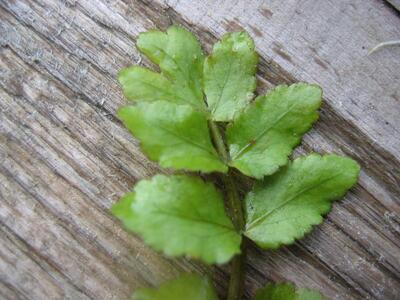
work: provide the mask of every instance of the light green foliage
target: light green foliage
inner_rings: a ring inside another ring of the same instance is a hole
[[[162,167],[169,168],[208,172],[215,171],[226,172],[227,168],[220,160],[211,142],[206,118],[202,113],[195,111],[188,105],[176,105],[162,101],[150,103],[139,103],[134,106],[126,106],[121,108],[118,114],[121,119],[134,136],[140,140],[142,149],[151,159],[159,162]]]
[[[185,99],[191,104],[201,109],[205,109],[202,90],[202,77],[204,57],[199,43],[192,33],[179,26],[171,26],[165,33],[157,30],[150,31],[140,34],[137,43],[137,48],[153,62],[159,66],[163,75],[171,81],[173,92],[181,99]],[[158,99],[162,101],[167,99]]]
[[[251,103],[256,86],[255,72],[258,59],[252,38],[245,32],[229,33],[214,45],[211,55],[205,59],[198,41],[187,29],[173,25],[165,32],[154,30],[138,35],[137,48],[159,67],[160,73],[134,66],[121,70],[119,77],[125,96],[137,105],[123,107],[118,114],[125,125],[140,142],[144,153],[163,167],[178,170],[227,173],[228,165],[248,176],[260,179],[245,199],[245,227],[239,234],[226,214],[223,198],[213,185],[198,178],[185,175],[164,176],[158,175],[149,180],[142,180],[112,208],[113,214],[123,221],[126,227],[141,236],[145,243],[169,256],[186,256],[200,259],[207,263],[225,263],[239,253],[243,234],[265,249],[273,249],[292,243],[310,231],[314,225],[321,223],[324,214],[328,213],[334,200],[340,199],[357,180],[360,168],[354,160],[334,155],[321,156],[314,154],[288,162],[288,158],[303,136],[317,119],[323,91],[318,86],[304,83],[279,86]],[[186,275],[162,285],[159,289],[141,289],[133,295],[134,300],[216,300],[217,296],[208,280],[192,275]],[[324,300],[319,293],[305,289],[297,289],[291,284],[269,284],[256,295],[255,300]],[[243,228],[241,205],[235,185],[222,181],[226,183],[227,207],[237,228]],[[238,273],[229,292],[229,300],[238,295],[240,287]],[[213,122],[229,122],[222,126]],[[220,128],[226,128],[226,132],[220,133]]]
[[[297,300],[329,300],[318,292],[307,288],[301,288],[303,289],[298,289],[296,293],[297,295]]]
[[[254,43],[247,32],[235,32],[226,35],[217,43],[214,46],[212,54],[206,60],[204,66],[204,88],[208,105],[214,120],[219,121],[228,121],[232,120],[236,113],[243,109],[250,101],[253,97],[253,93],[256,87],[256,81],[255,74],[258,61],[258,57],[254,49]]]
[[[185,255],[195,258],[199,258],[208,263],[225,263],[234,255],[240,252],[241,237],[235,230],[230,219],[226,216],[222,196],[212,184],[204,182],[199,178],[182,175],[170,176],[158,175],[149,180],[140,181],[135,187],[133,192],[126,195],[112,209],[113,214],[122,220],[127,228],[141,235],[145,242],[157,250],[162,250],[166,255],[173,256]]]
[[[133,295],[132,300],[219,300],[212,284],[208,278],[204,278],[197,275],[187,274],[164,283],[157,289],[146,288],[137,290]]]
[[[245,235],[254,241],[262,248],[272,249],[284,245],[290,244],[311,230],[312,226],[322,222],[322,215],[328,213],[331,207],[331,202],[344,196],[348,189],[356,183],[359,172],[359,165],[351,159],[334,155],[322,156],[315,154],[304,157],[298,158],[274,175],[266,178],[255,186],[254,190],[248,194],[245,200],[246,204],[246,228]]]
[[[179,94],[179,89],[177,90],[173,84],[161,74],[151,71],[145,68],[132,66],[122,70],[119,74],[118,79],[123,88],[124,94],[126,98],[132,101],[141,101],[152,102],[162,100],[172,102],[178,104],[193,104]],[[198,106],[194,105],[192,106],[195,108]]]
[[[288,86],[279,86],[265,96],[258,97],[233,123],[227,130],[227,136],[231,159],[231,165],[239,170],[246,175],[257,178],[261,178],[265,175],[270,175],[277,171],[279,167],[285,165],[292,150],[300,141],[303,134],[310,129],[312,124],[318,119],[317,109],[320,107],[322,90],[317,86],[301,83]]]
[[[294,285],[287,283],[279,283],[277,284],[269,284],[264,288],[258,291],[254,299],[255,300],[327,300],[321,294],[315,291],[308,289],[295,289]]]

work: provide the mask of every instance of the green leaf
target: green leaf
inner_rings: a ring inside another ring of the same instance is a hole
[[[206,117],[201,113],[193,110],[190,106],[184,105],[176,105],[163,101],[148,103],[139,103],[134,106],[127,106],[123,107],[119,110],[118,114],[121,119],[134,136],[140,140],[143,152],[151,159],[159,162],[162,167],[177,169],[185,169],[195,171],[211,172],[214,171],[226,172],[227,168],[219,158],[211,142]]]
[[[134,300],[206,300],[218,300],[218,298],[211,282],[208,278],[201,277],[193,274],[186,274],[164,283],[157,289],[144,288],[136,291],[131,299]]]
[[[208,105],[211,111],[213,119],[217,121],[228,121],[232,120],[236,113],[243,109],[250,101],[253,97],[253,93],[256,87],[256,81],[255,74],[258,61],[258,57],[254,49],[254,43],[250,36],[245,32],[235,32],[225,35],[219,42],[214,45],[212,54],[206,60],[204,64],[204,87]]]
[[[246,222],[245,235],[257,243],[261,248],[274,249],[282,245],[287,245],[302,237],[311,230],[312,226],[322,222],[322,215],[329,212],[332,201],[342,198],[347,191],[356,183],[360,169],[358,164],[351,159],[334,155],[326,155],[322,156],[314,154],[296,159],[273,176],[267,177],[256,185],[253,191],[248,194],[245,200],[246,204]]]
[[[316,291],[304,288],[300,289],[295,289],[294,285],[287,283],[282,283],[274,284],[270,283],[264,288],[258,291],[254,299],[255,300],[328,300],[320,294]]]
[[[160,31],[154,30],[139,34],[137,42],[137,46],[142,53],[146,55],[149,59],[160,67],[162,74],[170,80],[174,91],[181,99],[185,99],[191,104],[201,109],[205,109],[205,104],[203,100],[202,85],[202,76],[204,57],[199,43],[192,33],[179,26],[171,26],[165,33]]]
[[[170,256],[186,255],[195,258],[199,258],[208,263],[225,263],[234,255],[240,252],[241,237],[235,230],[230,219],[226,216],[222,196],[212,184],[203,182],[200,178],[191,177],[184,175],[170,176],[158,175],[149,180],[140,181],[135,187],[133,192],[126,195],[112,208],[113,214],[122,220],[127,228],[140,235],[144,241],[155,249],[161,251]]]
[[[305,288],[297,290],[297,294],[298,296],[297,300],[329,300],[318,292],[310,289]]]
[[[119,74],[118,78],[124,92],[125,97],[129,100],[134,101],[140,101],[151,102],[163,100],[179,104],[192,104],[186,99],[179,95],[179,90],[176,90],[174,85],[170,81],[160,74],[141,67],[132,66],[122,70]]]
[[[230,165],[238,169],[245,174],[257,178],[261,178],[265,175],[270,175],[277,171],[279,167],[285,165],[292,150],[301,140],[302,135],[310,129],[312,125],[318,118],[317,109],[320,107],[322,92],[318,86],[302,83],[289,86],[278,86],[271,92],[264,96],[258,97],[233,123],[227,130],[227,138],[229,146],[231,161]]]

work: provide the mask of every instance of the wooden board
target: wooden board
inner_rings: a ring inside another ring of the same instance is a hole
[[[305,139],[297,154],[311,151],[341,153],[355,158],[363,167],[359,184],[340,202],[335,204],[325,223],[302,241],[278,251],[262,251],[252,245],[249,250],[245,298],[250,299],[257,289],[269,281],[289,280],[300,286],[315,288],[333,299],[397,299],[400,291],[400,242],[399,238],[400,158],[399,120],[400,82],[400,48],[386,48],[370,56],[366,55],[369,49],[379,42],[400,37],[400,20],[398,12],[386,2],[373,0],[307,1],[133,1],[106,1],[4,0],[0,5],[0,299],[126,299],[137,287],[157,284],[182,272],[193,271],[211,275],[219,293],[224,296],[227,285],[229,266],[210,267],[185,259],[168,259],[146,247],[137,237],[125,232],[107,209],[139,179],[164,171],[148,160],[115,116],[116,109],[125,102],[115,79],[118,70],[136,62],[149,66],[134,48],[138,33],[155,27],[163,29],[174,23],[182,24],[196,34],[207,51],[224,32],[244,27],[254,36],[261,59],[258,91],[262,92],[276,84],[305,80],[321,84],[326,92],[320,121]]]

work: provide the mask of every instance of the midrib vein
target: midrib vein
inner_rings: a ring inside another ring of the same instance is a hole
[[[253,139],[251,139],[251,142],[247,143],[245,146],[240,149],[236,155],[232,157],[232,160],[235,160],[245,153],[245,151],[249,149],[250,147],[255,145],[260,138],[264,136],[267,132],[273,128],[290,112],[296,104],[295,102],[294,104],[292,104],[288,110],[281,114],[275,122],[270,126],[264,129],[258,136]]]
[[[337,177],[342,174],[340,173],[336,173],[336,174],[327,178],[315,185],[301,190],[297,193],[276,207],[257,218],[247,226],[246,231],[249,231],[264,221],[267,217],[271,215],[284,206],[298,198],[301,195]]]
[[[234,229],[230,227],[213,221],[195,218],[187,216],[174,212],[172,212],[160,209],[156,209],[158,210],[154,210],[153,212],[180,219],[182,219],[198,223],[201,223],[218,227],[221,227],[227,230],[234,231]]]
[[[172,83],[169,80],[165,79],[169,82],[170,86],[168,89],[168,87],[166,88],[158,86],[155,85],[146,81],[140,80],[142,79],[138,79],[134,81],[140,82],[143,85],[150,87],[156,90],[160,91],[169,98],[176,98],[186,103],[190,103],[191,102],[187,102],[186,99],[177,94],[173,94],[169,89],[172,89],[173,87]],[[158,100],[162,100],[164,99],[160,99]]]
[[[217,100],[214,105],[213,109],[212,110],[212,114],[214,114],[218,108],[219,103],[225,91],[225,88],[231,75],[232,63],[231,59],[229,62],[229,68],[223,84],[221,88],[221,91]]]
[[[157,126],[155,127],[159,128],[162,131],[164,131],[172,135],[178,139],[179,139],[201,149],[211,155],[217,158],[217,157],[216,153],[211,152],[211,150],[206,148],[202,145],[198,144],[187,138],[183,136],[181,136],[170,130],[169,129]]]

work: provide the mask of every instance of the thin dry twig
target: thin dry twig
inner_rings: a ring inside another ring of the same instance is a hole
[[[392,40],[394,41],[389,41],[380,43],[378,44],[374,47],[368,52],[368,55],[370,55],[375,52],[385,47],[392,46],[400,46],[400,40]]]

